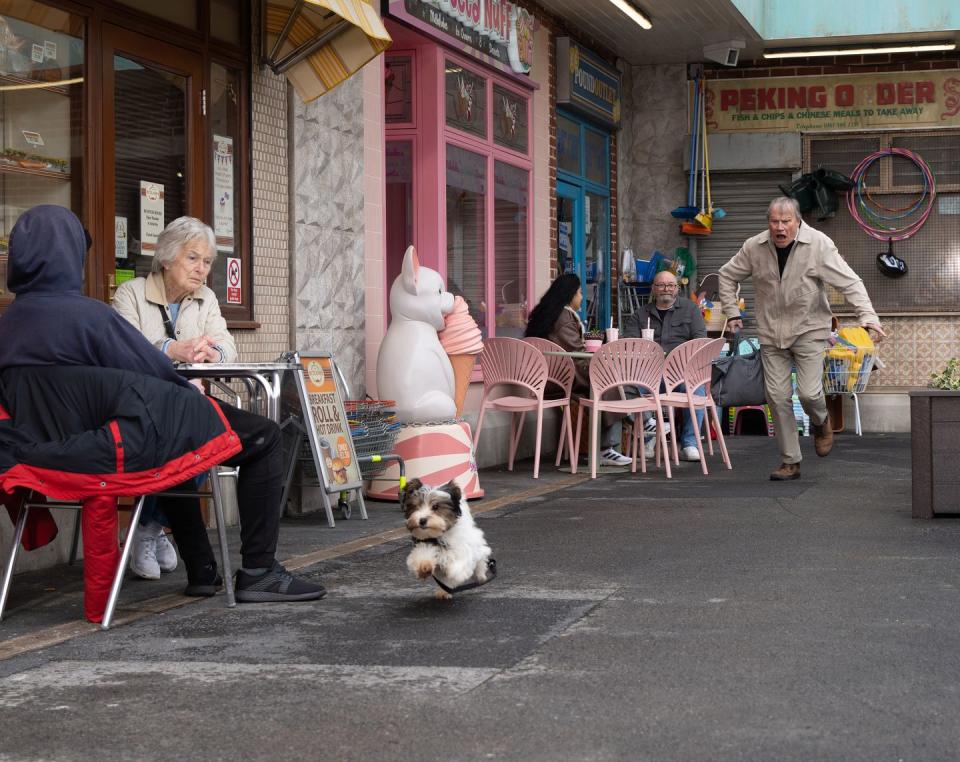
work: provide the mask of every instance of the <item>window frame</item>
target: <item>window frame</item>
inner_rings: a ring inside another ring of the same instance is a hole
[[[496,234],[494,214],[495,204],[495,163],[499,161],[528,173],[526,251],[524,265],[527,275],[526,292],[525,296],[528,307],[533,303],[534,273],[533,242],[534,238],[533,217],[533,190],[534,184],[532,146],[533,142],[534,108],[532,93],[513,81],[444,48],[440,48],[437,74],[441,100],[441,114],[445,115],[445,69],[447,60],[453,62],[486,79],[485,98],[487,127],[486,137],[482,138],[449,125],[443,120],[440,134],[442,166],[446,166],[447,145],[453,145],[485,157],[487,182],[484,207],[485,222],[484,258],[486,314],[486,336],[496,337],[496,261],[495,250]],[[495,141],[493,126],[493,101],[494,85],[509,91],[515,96],[526,100],[528,127],[527,151],[522,152]],[[440,227],[438,240],[444,242],[438,270],[446,282],[447,278],[447,222],[445,208],[439,219]],[[474,371],[474,380],[481,378],[477,367]],[[445,175],[442,187],[446,187]]]

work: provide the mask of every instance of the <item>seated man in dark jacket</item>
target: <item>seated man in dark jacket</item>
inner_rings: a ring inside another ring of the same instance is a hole
[[[177,374],[169,359],[107,304],[82,296],[82,280],[88,237],[79,219],[70,210],[55,206],[38,206],[21,215],[10,234],[7,285],[17,298],[0,319],[0,370],[29,366],[99,366],[133,371],[183,386],[190,385]],[[236,574],[237,601],[297,601],[319,599],[326,593],[324,587],[295,577],[276,561],[282,471],[279,427],[271,421],[220,402],[225,418],[240,440],[243,450],[224,462],[229,465],[239,465],[238,501],[241,529],[242,568]],[[171,511],[168,518],[188,573],[187,595],[213,595],[221,583],[210,544],[197,504],[184,500],[184,510]]]
[[[649,327],[653,329],[653,340],[658,341],[666,354],[689,339],[706,337],[706,326],[698,306],[688,299],[678,299],[679,287],[676,277],[671,271],[660,271],[655,277],[653,283],[653,299],[627,320],[622,333],[622,337],[641,337],[641,329]],[[691,425],[689,412],[681,418],[682,430],[680,442],[682,449],[681,458],[690,461],[700,461],[699,453],[696,443],[702,424],[702,412],[698,410],[696,426]],[[648,456],[653,456],[655,420],[651,415],[645,425],[645,444]],[[701,395],[705,393],[702,388],[694,392]]]

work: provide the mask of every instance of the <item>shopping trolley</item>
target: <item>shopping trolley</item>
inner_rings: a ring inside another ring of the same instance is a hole
[[[344,400],[344,407],[350,428],[350,432],[362,477],[366,480],[373,479],[385,470],[389,462],[396,461],[399,469],[399,489],[401,493],[405,486],[405,466],[402,458],[392,451],[401,426],[400,422],[396,420],[395,401],[366,399],[364,400]],[[349,519],[351,511],[345,493],[341,493],[338,506],[344,518]]]

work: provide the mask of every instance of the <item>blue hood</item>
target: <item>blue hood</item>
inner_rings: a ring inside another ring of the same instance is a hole
[[[153,376],[184,386],[189,383],[177,374],[171,361],[110,306],[82,294],[82,281],[87,238],[83,225],[72,212],[62,207],[45,205],[32,208],[20,217],[10,233],[8,288],[18,296],[0,318],[0,369],[25,366],[74,365],[117,368]]]
[[[83,225],[73,212],[60,206],[42,205],[31,208],[18,219],[10,234],[7,282],[8,289],[15,294],[40,293],[80,294],[82,290],[83,272],[87,246]]]

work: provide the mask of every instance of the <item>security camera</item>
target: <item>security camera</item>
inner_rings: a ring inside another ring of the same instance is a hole
[[[730,40],[706,46],[703,49],[704,57],[708,60],[716,62],[725,66],[734,67],[738,64],[740,50],[744,48],[746,44],[743,40]]]

